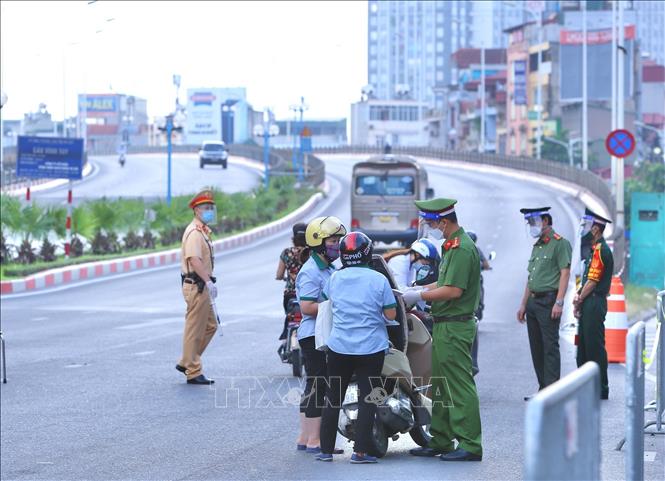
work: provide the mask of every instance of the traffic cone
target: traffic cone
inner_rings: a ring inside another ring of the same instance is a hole
[[[612,276],[610,291],[607,301],[608,308],[605,323],[605,344],[609,363],[624,363],[626,358],[626,339],[628,328],[628,322],[623,284],[619,276]]]

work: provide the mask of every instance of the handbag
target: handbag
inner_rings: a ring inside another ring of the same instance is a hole
[[[332,307],[332,303],[329,299],[318,304],[318,311],[315,326],[315,349],[322,351],[327,351],[328,347],[327,345],[332,329],[333,316]]]

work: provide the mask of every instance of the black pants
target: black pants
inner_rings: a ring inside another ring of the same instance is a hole
[[[607,299],[601,296],[591,295],[585,299],[581,307],[581,315],[578,328],[579,336],[577,355],[576,359],[578,368],[588,361],[593,361],[598,364],[600,371],[600,386],[601,396],[607,397],[609,395],[608,374],[608,359],[605,344],[605,330],[604,323],[607,312]]]
[[[560,379],[560,359],[559,336],[560,319],[552,319],[551,314],[556,298],[556,293],[548,296],[537,298],[529,297],[526,308],[527,327],[533,365],[538,381],[540,390]]]
[[[376,404],[365,402],[365,398],[370,394],[375,387],[382,387],[381,373],[385,355],[384,351],[366,355],[347,355],[328,351],[328,385],[326,391],[326,404],[323,410],[321,433],[321,451],[326,454],[332,454],[334,449],[339,413],[348,385],[353,374],[355,373],[359,389],[359,408],[356,429],[354,452],[366,453],[371,450],[371,438],[373,423],[375,418]]]
[[[280,335],[279,340],[285,340],[286,338],[287,327],[288,323],[288,319],[287,315],[288,304],[290,300],[296,297],[295,293],[291,292],[286,292],[285,290],[283,297],[283,307],[285,315],[283,329],[282,333]]]
[[[305,414],[306,418],[314,418],[321,417],[322,410],[324,403],[327,371],[326,356],[324,352],[316,350],[315,345],[315,337],[313,336],[299,340],[300,345],[304,359],[304,363],[306,374],[306,383],[304,392],[301,399],[300,412]]]

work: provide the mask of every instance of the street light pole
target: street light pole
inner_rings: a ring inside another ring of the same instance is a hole
[[[582,45],[583,49],[582,82],[582,167],[584,170],[588,170],[588,107],[587,84],[587,12],[586,1],[582,1],[581,4],[582,12],[583,34]]]
[[[481,78],[480,98],[481,102],[481,111],[480,134],[480,139],[479,152],[484,154],[485,150],[485,124],[486,120],[485,83],[485,51],[484,42],[481,42],[481,70],[480,74]]]
[[[617,129],[624,129],[624,114],[625,110],[624,99],[624,63],[626,54],[626,50],[624,44],[624,9],[623,0],[618,0],[618,13],[619,19],[617,49],[617,73],[618,77],[617,86]],[[616,171],[617,177],[616,208],[616,219],[618,228],[624,229],[624,158],[618,158]]]
[[[543,39],[543,31],[542,12],[538,12],[538,41],[539,45],[538,54],[537,79],[537,159],[541,160],[542,125],[542,112],[543,108],[542,101],[542,83],[541,74]]]

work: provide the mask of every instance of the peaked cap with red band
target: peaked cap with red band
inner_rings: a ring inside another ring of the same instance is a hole
[[[212,190],[203,190],[192,198],[189,203],[189,207],[193,209],[195,207],[204,204],[215,204],[214,197]]]

